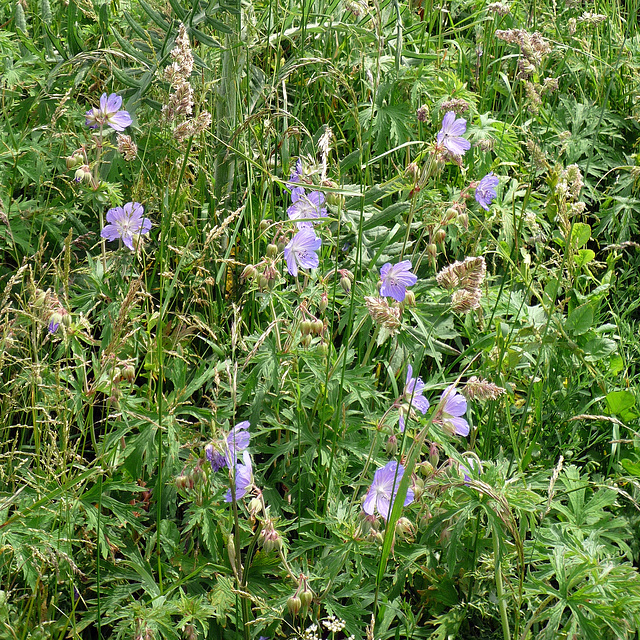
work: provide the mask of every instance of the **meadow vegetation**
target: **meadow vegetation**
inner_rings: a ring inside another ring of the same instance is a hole
[[[407,0],[0,0],[0,640],[91,638],[145,640],[250,639],[631,639],[640,637],[640,445],[638,395],[640,352],[640,38],[636,0],[510,2]]]

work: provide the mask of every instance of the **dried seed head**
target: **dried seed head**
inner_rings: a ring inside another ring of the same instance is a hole
[[[136,144],[129,135],[118,133],[117,136],[117,146],[118,150],[123,156],[126,161],[131,161],[137,157],[137,146]]]
[[[494,400],[506,393],[505,389],[496,385],[488,380],[480,379],[473,375],[467,382],[465,386],[462,390],[463,394],[470,399],[490,400]]]
[[[480,302],[481,292],[478,290],[473,290],[461,289],[456,291],[452,295],[451,304],[453,311],[461,313],[467,313],[480,307]]]
[[[400,316],[400,309],[397,307],[391,307],[385,298],[369,296],[365,296],[365,303],[370,315],[375,323],[379,326],[384,327],[392,335],[396,333],[401,325]]]

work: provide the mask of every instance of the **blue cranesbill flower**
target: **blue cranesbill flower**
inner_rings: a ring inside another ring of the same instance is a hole
[[[237,461],[241,453],[249,446],[250,440],[250,434],[248,430],[250,426],[249,421],[242,421],[230,430],[225,439],[217,443],[208,445],[205,449],[205,454],[211,465],[213,471],[215,472],[222,468],[227,467],[231,468]]]
[[[138,240],[141,235],[148,234],[152,225],[150,219],[143,217],[144,209],[140,203],[134,202],[130,202],[121,207],[116,207],[111,209],[107,212],[106,219],[110,224],[105,225],[101,232],[101,236],[110,241],[121,239],[130,250],[135,251],[134,240]]]
[[[292,221],[298,221],[297,225],[299,229],[309,228],[313,229],[314,219],[325,217],[327,214],[327,209],[323,206],[325,202],[325,197],[323,193],[319,191],[314,191],[308,194],[303,187],[294,187],[291,191],[292,200],[293,204],[287,209],[287,214]]]
[[[305,228],[297,232],[290,242],[286,246],[284,250],[284,255],[289,273],[293,276],[297,276],[299,267],[305,269],[316,269],[319,265],[319,257],[317,253],[321,246],[321,239],[317,237],[313,229]]]
[[[90,128],[96,128],[107,125],[120,133],[132,124],[132,119],[129,113],[125,110],[121,109],[122,103],[122,98],[113,92],[109,96],[104,92],[100,99],[100,107],[91,109],[85,113],[86,123]]]
[[[462,156],[471,146],[470,142],[461,136],[466,132],[466,120],[463,118],[456,118],[455,111],[450,111],[445,114],[442,123],[442,127],[437,136],[437,143],[443,145],[453,156]]]
[[[453,435],[468,436],[470,429],[468,422],[463,417],[467,409],[467,403],[466,398],[455,390],[455,385],[451,384],[442,394],[441,399],[444,403],[438,417],[440,423]]]
[[[244,463],[236,462],[231,473],[234,473],[235,493],[235,500],[237,501],[244,497],[253,484],[253,479],[252,464],[250,456],[248,452],[244,450],[242,458]],[[229,489],[225,496],[225,502],[231,502],[233,501],[231,489]]]
[[[490,172],[482,178],[478,184],[475,191],[475,198],[482,208],[488,211],[491,203],[496,196],[496,188],[499,183],[499,179],[491,172]]]
[[[430,404],[423,394],[425,385],[421,378],[412,376],[413,372],[411,365],[408,365],[405,389],[404,388],[403,398],[408,404],[409,409],[415,408],[424,415],[428,411]],[[405,427],[405,420],[401,409],[399,424],[401,433]]]
[[[402,302],[406,295],[406,288],[414,285],[417,281],[417,276],[411,272],[412,265],[410,260],[406,260],[393,265],[387,263],[381,268],[380,272],[382,283],[380,290],[380,295],[391,297],[397,301]]]
[[[386,521],[393,507],[393,505],[404,470],[403,466],[395,461],[390,461],[386,465],[375,472],[373,481],[364,500],[363,507],[364,512],[372,517],[376,511]],[[409,505],[414,499],[414,491],[409,487],[403,506]]]

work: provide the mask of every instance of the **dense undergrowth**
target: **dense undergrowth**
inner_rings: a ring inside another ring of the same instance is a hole
[[[636,2],[492,3],[477,1],[208,2],[0,0],[0,254],[0,639],[51,638],[368,638],[503,638],[637,638],[640,630],[640,436],[638,430],[640,130],[640,46]]]

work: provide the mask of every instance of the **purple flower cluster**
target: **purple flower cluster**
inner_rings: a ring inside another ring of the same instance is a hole
[[[412,408],[418,409],[424,416],[430,407],[428,400],[424,397],[423,393],[425,385],[420,377],[412,377],[413,371],[412,366],[408,365],[405,389],[404,388],[403,398],[408,404],[408,411]],[[402,411],[399,420],[400,431],[404,433],[405,425],[405,420]]]
[[[455,385],[451,384],[442,394],[441,401],[445,403],[439,413],[438,420],[450,433],[466,437],[469,433],[470,429],[468,422],[463,417],[467,409],[467,402],[465,397],[456,391]]]
[[[108,126],[119,132],[123,131],[132,124],[132,119],[129,113],[125,110],[121,110],[122,98],[115,93],[108,95],[104,92],[100,99],[100,107],[91,109],[85,113],[86,125],[93,128]]]
[[[235,494],[235,500],[237,501],[244,497],[253,484],[253,475],[251,458],[248,452],[244,451],[242,455],[243,463],[236,462],[233,468],[233,470],[229,472],[234,474]],[[231,489],[229,489],[225,496],[225,502],[232,502],[233,500]]]
[[[409,260],[405,260],[393,265],[387,262],[380,270],[382,283],[380,287],[380,295],[387,296],[392,298],[401,303],[405,299],[407,287],[413,286],[417,281],[417,276],[411,272],[412,265]]]
[[[325,202],[325,197],[323,193],[319,191],[314,191],[306,195],[304,187],[293,187],[291,194],[293,204],[287,209],[287,213],[290,219],[297,222],[298,229],[309,229],[313,230],[314,224],[313,220],[327,216],[327,209],[323,206]]]
[[[147,218],[143,218],[144,208],[140,203],[134,202],[130,202],[121,207],[116,207],[111,209],[107,212],[106,219],[110,224],[105,225],[101,232],[101,236],[110,241],[121,239],[124,243],[131,251],[135,251],[134,241],[138,241],[141,235],[148,234],[151,228],[151,221]]]

